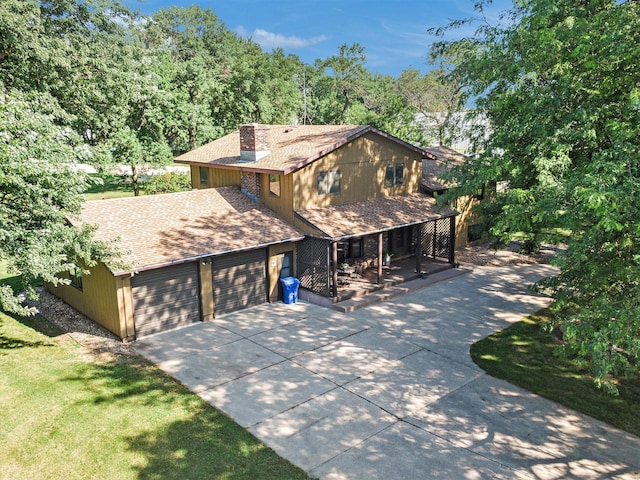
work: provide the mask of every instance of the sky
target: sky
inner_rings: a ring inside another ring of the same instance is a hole
[[[311,64],[317,59],[324,59],[337,54],[340,45],[358,43],[365,48],[366,67],[372,72],[397,76],[405,69],[414,68],[424,71],[428,70],[428,48],[438,38],[428,33],[429,28],[445,26],[450,20],[481,16],[472,8],[476,0],[204,0],[200,2],[192,0],[122,0],[125,5],[148,16],[161,8],[167,8],[174,5],[184,7],[194,4],[213,10],[227,28],[244,37],[249,37],[261,45],[266,52],[281,47],[286,54],[296,54],[304,63]],[[511,5],[511,0],[493,0],[492,4],[485,12],[485,16],[490,23],[496,22],[499,14]],[[449,35],[462,36],[472,35],[478,25],[468,25]]]

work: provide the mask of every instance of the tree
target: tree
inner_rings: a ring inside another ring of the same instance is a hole
[[[165,133],[177,154],[194,148],[223,134],[218,115],[218,106],[224,99],[224,81],[230,74],[231,57],[237,52],[239,40],[232,32],[228,31],[212,10],[193,5],[187,8],[173,7],[158,10],[141,29],[140,34],[148,54],[157,65],[164,65],[162,72],[166,82],[165,87],[171,95],[172,108],[168,113]]]
[[[80,137],[67,127],[61,127],[57,124],[64,113],[50,96],[43,94],[26,96],[10,90],[11,101],[0,102],[0,212],[0,260],[7,262],[9,271],[19,274],[27,296],[35,298],[34,281],[39,279],[56,284],[69,282],[64,273],[94,265],[97,257],[109,262],[115,253],[110,246],[92,241],[90,228],[75,228],[68,221],[68,217],[79,211],[83,192],[86,186],[84,177],[71,168],[75,161],[88,159],[92,152],[82,144]],[[0,286],[0,307],[8,311],[23,314],[31,314],[35,311],[22,305],[25,295],[17,296],[9,285]]]
[[[493,202],[485,202],[492,233],[506,240],[519,231],[528,235],[533,247],[559,228],[571,233],[566,251],[559,256],[560,274],[539,284],[554,295],[555,325],[565,334],[566,351],[590,365],[597,385],[615,393],[615,378],[640,371],[640,165],[640,2],[628,0],[539,0],[535,2],[519,2],[505,17],[506,25],[482,25],[476,38],[437,44],[433,53],[456,57],[456,74],[470,87],[469,94],[478,96],[477,108],[488,116],[492,133],[482,145],[481,155],[455,170],[450,179],[459,183],[458,194],[471,194],[488,182],[501,182],[508,187],[496,193]]]
[[[364,66],[366,58],[362,45],[355,43],[349,46],[344,44],[339,47],[338,54],[321,61],[316,61],[316,68],[322,73],[314,88],[315,98],[323,104],[317,106],[316,110],[321,118],[315,123],[345,123],[350,108],[356,104],[361,103],[365,92],[364,84],[371,76]],[[328,68],[330,75],[326,73]]]
[[[463,111],[465,98],[463,94],[462,87],[458,80],[442,64],[439,68],[429,71],[422,76],[417,69],[409,69],[402,72],[397,82],[400,93],[404,99],[416,113],[422,116],[420,121],[424,126],[429,136],[436,139],[439,145],[450,145],[457,139],[459,126],[456,117],[456,113]]]

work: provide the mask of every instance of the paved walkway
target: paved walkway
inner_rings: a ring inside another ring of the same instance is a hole
[[[546,305],[547,299],[529,293],[526,286],[548,272],[549,267],[532,265],[506,268],[484,267],[469,273],[347,314],[305,303],[265,305],[225,316],[210,322],[150,337],[135,344],[138,350],[213,405],[224,411],[281,455],[320,479],[332,479],[521,478],[544,479],[569,478],[640,478],[640,439],[487,375],[472,362],[468,352],[470,344]]]

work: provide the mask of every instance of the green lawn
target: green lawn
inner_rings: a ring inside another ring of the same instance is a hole
[[[0,451],[0,479],[177,479],[305,479],[306,474],[278,456],[233,421],[140,357],[94,356],[39,316],[27,319],[18,319],[0,312]],[[0,281],[7,281],[7,275],[0,272]]]
[[[124,180],[121,176],[117,175],[101,174],[89,174],[89,177],[96,179],[102,179],[102,184],[91,184],[85,194],[85,200],[98,200],[110,198],[134,197],[132,185]]]
[[[618,383],[619,396],[612,396],[596,388],[588,372],[569,359],[563,359],[554,355],[554,351],[560,343],[559,339],[553,335],[545,332],[540,326],[549,319],[547,310],[543,310],[471,346],[471,356],[476,363],[491,375],[508,381],[521,387],[634,434],[640,436],[640,379],[623,380]]]

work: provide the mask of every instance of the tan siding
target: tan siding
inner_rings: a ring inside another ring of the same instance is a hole
[[[279,215],[284,219],[290,223],[294,223],[293,208],[293,174],[285,175],[280,175],[280,187],[281,191],[279,197],[270,194],[269,187],[269,174],[260,174],[260,182],[261,202]]]
[[[202,315],[203,321],[208,321],[214,319],[214,299],[213,294],[212,271],[212,265],[210,260],[201,262],[199,271],[200,279],[200,296],[202,304]]]
[[[122,338],[132,339],[135,338],[134,312],[132,291],[131,286],[131,277],[127,275],[127,276],[116,277],[116,285],[118,292],[118,304],[121,330],[123,332]]]
[[[122,329],[116,282],[115,278],[103,264],[99,264],[90,268],[90,274],[83,276],[82,283],[84,289],[80,290],[70,285],[60,285],[56,287],[47,285],[49,291],[63,300],[74,308],[122,338],[127,337],[127,332]]]
[[[193,189],[199,189],[201,188],[199,180],[199,167],[197,166],[190,165],[190,169],[191,183]]]
[[[374,134],[367,134],[340,148],[293,174],[293,211],[354,202],[383,196],[402,195],[418,191],[421,173],[421,156],[410,149]],[[341,170],[341,193],[334,195],[318,195],[316,182],[317,172],[331,170]],[[387,188],[384,183],[387,165],[404,163],[404,185]]]
[[[219,169],[209,168],[209,179],[210,187],[215,187],[213,188],[228,186],[240,186],[240,171],[231,170],[225,169]]]
[[[201,185],[200,182],[199,166],[191,165],[191,176],[192,186],[194,189],[213,188],[236,185],[240,186],[240,171],[216,168],[208,168],[209,176],[209,185],[205,186]]]
[[[472,211],[476,204],[477,206],[478,200],[468,197],[462,197],[457,200],[456,205],[456,210],[460,213],[456,218],[456,237],[455,248],[463,248],[469,244],[468,235],[469,226],[479,222],[478,216]]]
[[[297,275],[296,267],[297,263],[297,252],[295,243],[286,243],[282,244],[269,246],[268,259],[269,297],[269,301],[272,302],[276,301],[278,296],[278,286],[280,266],[279,261],[279,255],[289,251],[293,251],[293,266],[294,276]]]

